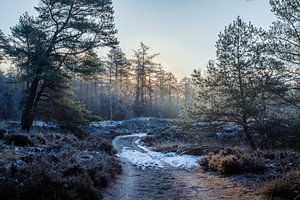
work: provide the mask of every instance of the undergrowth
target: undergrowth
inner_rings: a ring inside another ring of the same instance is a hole
[[[96,200],[101,199],[102,188],[105,188],[116,175],[121,173],[121,166],[114,156],[115,151],[111,145],[111,140],[95,134],[89,135],[85,140],[81,140],[71,134],[64,134],[51,131],[53,132],[36,132],[33,134],[6,134],[4,138],[0,142],[0,199],[3,200],[67,200]]]

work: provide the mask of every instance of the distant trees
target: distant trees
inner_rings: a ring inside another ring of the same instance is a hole
[[[19,116],[20,101],[22,94],[22,87],[20,87],[20,84],[14,84],[14,82],[13,77],[7,76],[9,75],[4,74],[4,72],[0,67],[0,119],[14,119]],[[4,48],[6,47],[7,43],[7,39],[0,29],[0,65],[5,59],[5,55]]]
[[[94,52],[95,48],[106,46],[110,46],[118,44],[114,35],[116,32],[113,20],[113,10],[111,0],[94,0],[86,1],[82,0],[76,1],[52,0],[41,0],[38,6],[35,8],[38,13],[38,17],[31,17],[26,13],[20,19],[19,24],[12,28],[12,36],[9,41],[10,46],[5,49],[7,53],[11,56],[22,74],[23,79],[28,82],[29,88],[22,115],[22,129],[29,131],[37,108],[41,101],[51,103],[59,104],[65,102],[61,100],[68,94],[66,90],[70,88],[70,81],[72,77],[83,74],[89,74],[94,73],[101,64],[99,59]],[[72,104],[63,104],[66,106]]]
[[[0,64],[2,62],[4,55],[4,54],[3,50],[5,41],[5,37],[2,31],[0,29]]]
[[[128,79],[129,73],[131,66],[129,61],[126,57],[124,52],[118,47],[114,48],[112,48],[107,56],[106,68],[108,72],[109,84],[109,102],[110,118],[112,121],[114,112],[118,112],[117,109],[112,110],[114,109],[112,108],[125,109],[120,104],[122,104],[121,99],[127,96]],[[119,106],[113,105],[114,104],[119,104]],[[114,103],[113,99],[115,99]]]
[[[152,88],[153,88],[152,96],[153,102],[152,100],[153,111],[157,110],[159,118],[160,117],[168,117],[175,118],[179,115],[180,111],[180,107],[184,105],[182,103],[184,97],[182,93],[181,86],[174,74],[170,72],[166,72],[162,67],[160,64],[157,69],[155,71],[153,78],[154,79]]]
[[[186,77],[182,79],[179,84],[180,86],[180,91],[179,95],[183,95],[181,97],[181,105],[183,110],[194,105],[196,96],[197,96],[197,93],[195,85],[193,81],[193,78],[186,78]]]
[[[12,99],[13,101],[12,95],[9,90],[11,89],[7,87],[8,85],[7,83],[8,79],[4,76],[3,72],[0,71],[0,89],[1,87],[0,94],[0,100],[1,98],[0,105],[1,108],[0,113],[0,117],[6,120],[12,117],[13,108],[13,104]]]
[[[78,79],[74,82],[75,90],[75,98],[85,104],[87,108],[95,114],[100,116],[101,118],[117,120],[143,116],[146,117],[159,117],[176,118],[180,111],[180,106],[182,101],[181,88],[175,76],[171,73],[165,71],[161,65],[154,62],[154,58],[159,54],[149,54],[150,48],[144,44],[140,43],[139,49],[134,52],[133,58],[128,58],[119,47],[112,48],[109,52],[106,58],[103,59],[104,65],[103,71],[97,74],[93,79],[83,80]]]
[[[126,78],[127,77],[131,66],[130,67],[130,62],[126,57],[125,53],[122,51],[120,47],[115,47],[117,48],[112,48],[107,56],[108,57],[107,62],[107,68],[110,69],[111,77],[112,78],[114,79],[115,84],[117,88],[120,88],[124,86],[123,82]]]
[[[134,104],[135,110],[134,108],[136,117],[137,116],[141,116],[144,112],[145,114],[145,108],[151,106],[152,102],[152,92],[153,92],[151,80],[152,80],[152,75],[155,70],[157,64],[153,62],[153,59],[159,54],[149,54],[149,50],[150,48],[143,43],[140,43],[140,47],[138,50],[134,51],[134,57],[132,61],[135,72],[136,80],[135,102],[135,106]],[[148,95],[149,99],[148,105],[146,101]]]
[[[21,102],[24,92],[24,84],[15,82],[14,77],[13,77],[6,75],[0,70],[0,89],[1,87],[0,94],[0,119],[5,119],[3,120],[12,119],[16,119],[19,117],[20,113],[21,106]]]

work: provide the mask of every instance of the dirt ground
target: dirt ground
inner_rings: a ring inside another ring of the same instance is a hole
[[[197,170],[190,171],[175,169],[171,167],[159,168],[155,169],[151,168],[139,169],[131,164],[127,160],[121,159],[124,172],[106,189],[104,197],[105,200],[157,200],[161,199],[166,200],[215,200],[222,199],[243,200],[250,199],[254,200],[259,199],[259,197],[255,190],[255,181],[251,182],[251,178],[247,177],[238,176],[226,178],[212,173],[204,173]],[[113,142],[115,148],[118,152],[122,151],[123,147],[130,148],[141,151],[136,144],[137,137],[129,137],[127,138],[117,137]]]

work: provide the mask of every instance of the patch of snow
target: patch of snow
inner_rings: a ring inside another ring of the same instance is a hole
[[[234,132],[242,130],[242,127],[236,123],[232,122],[229,122],[228,124],[227,122],[223,129],[225,132],[232,132],[236,131]]]
[[[119,126],[130,126],[128,127],[139,125],[137,126],[146,125],[154,125],[158,123],[159,124],[164,124],[173,120],[165,119],[161,121],[161,119],[148,117],[139,117],[141,118],[136,118],[128,120],[118,121],[111,120],[95,121],[90,123],[90,127],[99,128],[113,128]]]
[[[222,129],[221,131],[216,133],[217,136],[222,137],[233,137],[237,135],[243,130],[241,126],[236,123],[232,122],[230,122],[226,123],[223,127],[223,131]]]
[[[132,163],[132,164],[138,168],[143,169],[148,168],[146,167],[155,168],[163,168],[164,166],[164,164],[160,160],[153,158],[149,155],[135,150],[132,150],[126,147],[124,147],[121,153],[116,156],[126,159]]]
[[[141,138],[147,136],[147,133],[138,133],[134,134],[121,136],[118,137],[120,138],[126,138],[137,137]],[[140,139],[139,140],[140,142]]]
[[[39,127],[44,128],[42,127],[47,128],[57,128],[57,125],[56,125],[52,123],[48,123],[43,121],[33,121],[33,126]]]
[[[225,133],[219,132],[217,132],[216,134],[217,136],[221,136]]]
[[[199,167],[198,161],[200,160],[200,157],[195,156],[191,155],[187,155],[187,154],[180,155],[173,153],[172,154],[174,155],[163,154],[163,157],[161,158],[163,161],[176,168],[188,170],[186,169],[193,169]]]
[[[191,169],[196,168],[199,166],[198,162],[200,159],[201,158],[196,156],[185,154],[181,154],[170,152],[172,153],[164,153],[152,151],[148,149],[148,148],[141,145],[138,145],[138,147],[142,149],[154,158],[155,158],[164,162],[172,166],[173,167],[181,169]]]
[[[142,121],[142,122],[146,121],[150,121],[151,118],[138,118],[130,120],[116,121],[110,120],[98,121],[92,122],[90,123],[90,127],[99,128],[113,128],[124,124],[125,125],[129,123],[133,123],[138,121]]]
[[[136,118],[136,120],[143,121],[149,121],[153,119],[154,119],[156,118],[148,117],[138,117],[140,118]]]
[[[99,121],[93,122],[90,123],[90,127],[103,128],[109,128],[116,127],[116,126],[121,124],[123,122],[119,121],[121,122],[116,121],[107,120],[103,121]]]
[[[137,145],[141,142],[141,139],[137,139],[135,142],[136,146]]]
[[[163,168],[169,165],[175,168],[186,170],[194,169],[198,167],[199,167],[198,161],[202,158],[201,157],[192,155],[172,153],[165,153],[152,151],[146,147],[141,145],[140,146],[141,138],[146,136],[148,134],[132,134],[134,135],[119,136],[123,138],[135,137],[139,137],[140,138],[135,141],[135,143],[140,149],[144,151],[144,153],[136,150],[129,149],[128,147],[124,147],[121,153],[117,155],[119,157],[127,160],[139,168],[144,169],[148,167],[153,168]]]

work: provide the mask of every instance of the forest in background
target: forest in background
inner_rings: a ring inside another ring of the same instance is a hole
[[[139,49],[135,51],[133,58],[127,58],[119,47],[112,48],[104,59],[99,62],[99,67],[93,75],[81,76],[73,76],[72,81],[73,99],[81,103],[88,110],[93,114],[98,116],[102,119],[121,120],[137,117],[178,118],[182,107],[185,106],[191,106],[196,93],[191,78],[185,78],[178,80],[173,73],[165,71],[161,64],[155,62],[155,58],[160,54],[149,54],[150,48],[143,43],[140,43]],[[18,73],[14,68],[10,68],[7,73],[2,72],[0,76],[1,92],[0,104],[2,108],[0,114],[1,119],[12,119],[17,120],[20,118],[25,95],[28,85],[18,77]]]

